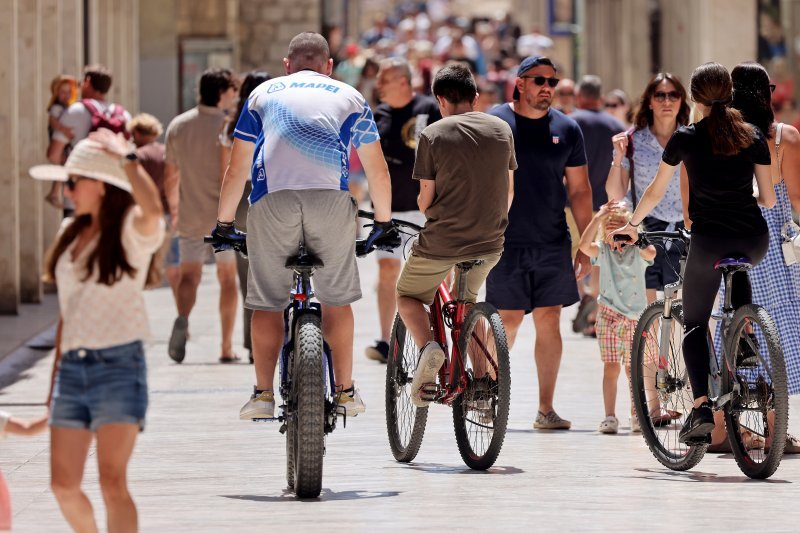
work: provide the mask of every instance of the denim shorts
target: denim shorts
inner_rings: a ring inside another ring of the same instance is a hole
[[[50,426],[78,429],[88,429],[94,433],[101,425],[115,423],[138,424],[143,431],[148,401],[147,379],[143,345],[140,340],[131,343],[100,349],[84,349],[72,350],[62,355],[56,377],[50,415]]]

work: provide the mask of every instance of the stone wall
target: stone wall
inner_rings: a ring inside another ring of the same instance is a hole
[[[316,0],[248,0],[239,2],[239,14],[237,22],[238,33],[236,39],[238,49],[239,67],[241,71],[265,70],[275,75],[283,75],[282,59],[285,57],[289,42],[296,34],[306,31],[321,32],[321,21],[320,2]]]

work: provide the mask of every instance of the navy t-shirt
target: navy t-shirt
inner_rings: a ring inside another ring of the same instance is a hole
[[[711,138],[706,119],[692,125],[680,127],[669,140],[662,156],[662,160],[673,167],[683,162],[686,168],[689,182],[689,216],[692,222],[692,233],[715,237],[749,237],[762,235],[769,230],[754,196],[753,178],[755,165],[771,165],[771,156],[767,142],[758,128],[753,127],[754,140],[750,146],[732,156],[714,155],[712,151]]]
[[[614,117],[604,111],[584,109],[578,109],[569,116],[576,121],[580,127],[585,141],[585,147],[588,163],[588,170],[592,193],[593,209],[596,211],[608,201],[605,187],[613,157],[614,149],[612,141],[613,136],[625,130],[624,125]]]
[[[565,168],[587,165],[583,136],[577,123],[558,110],[551,108],[546,116],[540,119],[530,119],[515,113],[507,103],[493,108],[489,113],[509,123],[513,133],[518,166],[514,176],[514,197],[505,234],[505,247],[526,247],[562,244],[570,239],[564,211],[568,199],[564,182]]]

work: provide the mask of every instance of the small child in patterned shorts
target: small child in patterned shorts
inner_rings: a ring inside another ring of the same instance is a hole
[[[594,241],[602,225],[602,236],[625,225],[632,215],[626,202],[609,202],[599,210],[583,233],[580,243],[580,250],[591,258],[594,265],[598,265],[600,270],[600,288],[596,324],[596,329],[602,360],[604,364],[603,389],[605,416],[599,427],[600,433],[614,434],[618,432],[619,421],[615,413],[618,380],[621,369],[620,363],[624,364],[630,382],[630,355],[634,331],[639,315],[647,305],[645,281],[645,269],[652,264],[657,250],[651,245],[644,249],[628,246],[621,251],[613,251],[609,245],[602,241]],[[633,431],[638,431],[638,424],[632,413],[631,426]]]

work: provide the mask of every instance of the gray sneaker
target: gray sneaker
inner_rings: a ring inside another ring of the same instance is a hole
[[[188,335],[188,318],[180,316],[175,320],[169,341],[168,348],[168,352],[171,359],[180,364],[185,359],[185,352]]]
[[[535,429],[558,430],[567,430],[571,428],[571,422],[563,419],[553,411],[545,414],[540,411],[538,411],[533,427]]]
[[[250,399],[240,410],[240,420],[267,419],[274,418],[275,403],[273,391],[263,391],[257,394],[253,393]]]
[[[345,392],[339,396],[339,406],[344,407],[347,417],[354,417],[365,412],[365,405],[358,390],[354,388],[352,394]]]
[[[437,342],[432,341],[427,343],[421,352],[419,361],[415,370],[410,391],[410,398],[413,404],[419,408],[428,406],[431,402],[420,397],[420,392],[424,384],[436,383],[438,372],[444,362],[445,358],[444,352]]]

